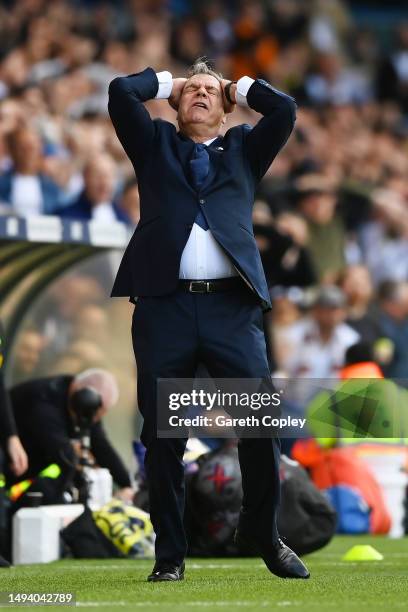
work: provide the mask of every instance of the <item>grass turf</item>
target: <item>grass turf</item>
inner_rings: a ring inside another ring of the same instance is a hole
[[[380,537],[336,537],[327,548],[304,558],[312,574],[311,579],[298,581],[278,579],[270,574],[259,559],[191,559],[187,561],[186,578],[183,582],[154,584],[145,582],[152,565],[151,561],[109,560],[67,560],[45,565],[20,566],[0,571],[1,591],[26,592],[76,592],[77,608],[100,608],[107,612],[116,610],[126,612],[141,610],[184,612],[203,610],[210,612],[222,610],[230,611],[241,610],[253,612],[263,609],[314,611],[366,610],[372,612],[379,610],[408,610],[408,552],[407,539],[393,540]],[[351,563],[341,561],[341,557],[352,545],[369,543],[384,555],[384,561]],[[35,606],[36,610],[62,610],[54,606]]]

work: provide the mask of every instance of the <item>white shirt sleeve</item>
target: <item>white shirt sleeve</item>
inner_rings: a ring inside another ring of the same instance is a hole
[[[173,84],[173,79],[172,74],[168,71],[157,72],[157,77],[159,82],[159,86],[158,91],[155,97],[157,99],[168,99],[171,95]]]
[[[244,76],[239,79],[237,83],[236,96],[236,100],[238,105],[248,107],[248,103],[246,97],[249,89],[255,80],[247,76]]]

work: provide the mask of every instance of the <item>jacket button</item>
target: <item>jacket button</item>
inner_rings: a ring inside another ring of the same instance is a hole
[[[205,199],[200,199],[199,202],[202,206],[205,202]]]

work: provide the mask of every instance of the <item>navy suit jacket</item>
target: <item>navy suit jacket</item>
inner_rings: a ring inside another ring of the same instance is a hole
[[[148,68],[141,73],[115,78],[109,85],[109,112],[118,137],[134,167],[139,185],[141,214],[140,221],[124,254],[112,291],[111,296],[159,296],[172,293],[178,285],[180,260],[198,211],[201,207],[213,235],[239,271],[248,281],[265,309],[270,308],[270,298],[260,257],[253,232],[252,213],[255,189],[276,155],[286,142],[294,126],[296,105],[292,98],[277,91],[264,81],[256,80],[248,91],[247,100],[250,107],[265,116],[255,126],[241,125],[229,129],[224,136],[216,139],[209,147],[210,166],[209,173],[200,191],[195,191],[189,181],[189,161],[193,153],[194,142],[176,130],[173,124],[159,119],[152,120],[143,102],[155,97],[158,90],[158,80],[154,70]]]

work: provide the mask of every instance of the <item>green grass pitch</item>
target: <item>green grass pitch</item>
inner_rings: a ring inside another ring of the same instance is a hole
[[[13,567],[9,570],[0,570],[1,591],[26,592],[76,592],[77,608],[128,612],[156,610],[166,612],[189,612],[202,610],[208,612],[241,610],[251,612],[262,610],[346,611],[408,610],[408,539],[392,540],[380,537],[337,537],[325,549],[304,558],[312,574],[311,579],[298,581],[278,579],[270,574],[259,559],[191,559],[187,561],[186,580],[176,583],[153,584],[145,582],[152,565],[151,561],[111,560],[66,560],[50,564]],[[370,543],[385,556],[383,561],[351,563],[342,561],[341,557],[352,545]],[[73,607],[29,606],[36,610],[72,610]]]

